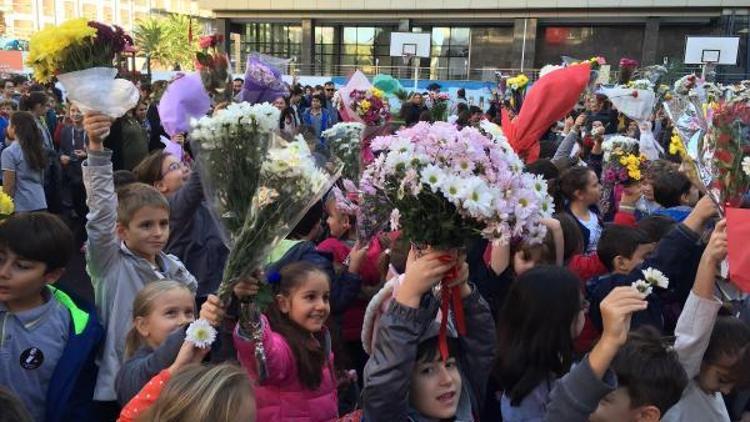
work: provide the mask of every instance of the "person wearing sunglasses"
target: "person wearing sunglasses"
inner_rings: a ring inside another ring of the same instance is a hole
[[[335,84],[331,81],[329,81],[324,84],[324,92],[326,101],[325,106],[329,116],[331,126],[334,125],[340,121],[340,117],[338,111],[335,106],[333,100],[336,91]]]

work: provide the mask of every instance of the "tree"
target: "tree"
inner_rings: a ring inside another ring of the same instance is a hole
[[[138,47],[138,55],[145,58],[150,62],[148,66],[154,66],[165,69],[170,67],[170,59],[166,41],[166,36],[162,20],[155,17],[148,17],[137,22],[133,32],[135,45]]]
[[[173,69],[190,70],[194,69],[194,54],[198,47],[197,39],[201,33],[201,26],[195,19],[191,19],[184,15],[171,14],[166,16],[151,17],[137,21],[134,31],[134,39],[140,55],[150,60],[151,65],[161,69]],[[189,42],[190,34],[190,27],[192,27],[193,42]]]

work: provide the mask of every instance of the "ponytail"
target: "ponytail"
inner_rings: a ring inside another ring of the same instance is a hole
[[[128,332],[126,336],[125,343],[125,352],[124,356],[126,360],[133,356],[137,350],[141,348],[145,343],[143,338],[137,330],[133,324]]]
[[[44,146],[43,138],[34,116],[30,112],[22,111],[11,114],[10,123],[13,127],[16,134],[17,141],[21,147],[25,159],[28,163],[30,168],[34,170],[41,171],[46,168],[48,162]]]

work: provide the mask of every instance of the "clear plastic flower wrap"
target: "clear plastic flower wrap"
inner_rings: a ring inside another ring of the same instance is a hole
[[[252,105],[245,103],[233,104],[211,117],[205,117],[192,122],[191,145],[197,157],[204,190],[209,207],[219,226],[224,242],[228,248],[233,249],[239,236],[245,225],[245,221],[251,207],[251,200],[259,185],[261,168],[270,147],[271,133],[276,126],[279,116],[279,111],[269,104]],[[219,290],[223,293],[230,286],[222,285]]]
[[[133,83],[125,79],[116,79],[117,69],[110,67],[94,67],[86,69],[57,75],[58,79],[65,89],[68,99],[84,113],[92,111],[97,111],[105,114],[114,119],[121,117],[128,111],[136,106],[140,97],[140,93]]]
[[[337,156],[344,164],[344,168],[342,172],[343,177],[357,183],[361,175],[362,161],[361,142],[363,133],[365,129],[365,125],[358,122],[342,122],[335,125],[331,128],[322,132],[322,136],[325,140],[325,144],[332,155]]]
[[[291,142],[287,142],[279,137],[274,138],[275,146],[269,150],[266,160],[262,166],[259,186],[252,199],[251,206],[243,227],[236,239],[228,260],[222,284],[231,283],[235,278],[249,276],[265,267],[274,248],[285,239],[314,203],[320,200],[341,174],[342,164],[337,158],[331,158],[321,166],[317,164],[305,140],[300,135]],[[263,310],[272,300],[271,285],[261,281],[259,294],[255,297],[256,304]]]

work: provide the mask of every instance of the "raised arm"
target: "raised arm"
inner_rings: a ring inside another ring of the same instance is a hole
[[[702,256],[692,290],[679,317],[675,330],[676,339],[675,344],[675,350],[689,378],[693,378],[699,373],[704,354],[708,346],[713,328],[721,303],[714,295],[714,290],[718,267],[727,254],[726,220],[722,220],[718,223]]]
[[[86,227],[88,237],[87,244],[87,257],[88,269],[93,281],[100,280],[118,257],[119,243],[115,233],[117,221],[117,198],[115,192],[113,178],[113,167],[111,161],[112,152],[103,147],[103,136],[107,134],[112,123],[109,117],[99,113],[87,113],[84,118],[84,124],[89,138],[88,153],[88,158],[82,165],[83,180],[87,196],[87,205],[89,209]]]

